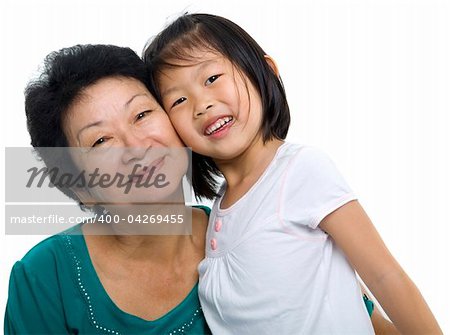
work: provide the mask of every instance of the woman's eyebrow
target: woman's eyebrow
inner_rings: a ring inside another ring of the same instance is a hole
[[[100,125],[103,122],[101,121],[97,121],[86,125],[79,130],[76,137],[79,142],[81,142],[80,139],[80,134],[87,129],[93,127]]]
[[[141,96],[148,97],[148,94],[144,93],[139,93],[134,95],[124,104],[124,108],[128,108],[130,104],[131,104],[134,99]]]
[[[102,121],[97,121],[86,125],[79,130],[77,134],[77,138],[80,142],[80,134],[87,129],[93,127],[98,126],[102,124]],[[127,101],[123,105],[125,109],[128,108],[135,98],[140,97],[142,96],[147,97],[148,95],[144,93],[139,93],[134,95]]]

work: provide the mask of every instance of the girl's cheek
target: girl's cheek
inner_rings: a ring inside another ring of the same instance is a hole
[[[196,143],[193,143],[193,132],[185,129],[183,130],[181,130],[181,132],[180,136],[184,142],[190,146],[193,146],[191,145]]]
[[[196,146],[195,135],[194,130],[187,127],[181,124],[180,127],[175,126],[175,130],[177,131],[178,135],[181,139],[185,145],[193,148]]]
[[[183,142],[185,142],[186,141],[185,130],[182,126],[181,128],[182,123],[176,121],[178,120],[174,119],[171,118],[170,120],[174,129]]]

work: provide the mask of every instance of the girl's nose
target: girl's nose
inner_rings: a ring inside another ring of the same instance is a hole
[[[213,107],[213,105],[211,104],[203,104],[205,105],[201,105],[197,108],[196,109],[195,113],[195,117],[198,117],[206,113],[209,109]]]

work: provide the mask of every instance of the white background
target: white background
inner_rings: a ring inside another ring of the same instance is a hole
[[[429,0],[327,1],[284,0],[258,1],[227,0],[223,1],[115,1],[109,0],[87,1],[37,1],[3,0],[0,5],[1,43],[1,126],[2,142],[0,162],[2,191],[4,187],[4,146],[29,146],[29,138],[26,130],[23,103],[23,88],[36,72],[45,55],[51,51],[80,43],[107,43],[131,47],[140,54],[146,41],[180,13],[186,11],[218,14],[233,20],[249,32],[277,62],[286,87],[293,120],[288,139],[318,146],[330,154],[357,194],[390,249],[424,295],[445,333],[450,333],[449,292],[446,283],[450,282],[449,268],[450,146],[450,103],[450,1]],[[3,313],[7,296],[8,277],[12,264],[44,236],[5,236],[3,224],[1,232],[0,313]],[[4,207],[2,203],[0,217],[4,218]],[[0,199],[4,204],[4,192],[0,192]]]

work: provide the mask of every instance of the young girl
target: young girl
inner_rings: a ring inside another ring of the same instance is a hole
[[[275,63],[243,29],[225,18],[204,14],[189,14],[179,18],[160,33],[145,50],[144,58],[153,68],[153,77],[158,87],[157,96],[184,142],[197,153],[193,165],[195,190],[199,196],[211,196],[205,189],[206,184],[197,182],[194,174],[202,174],[211,184],[219,171],[226,179],[213,206],[208,228],[206,257],[199,266],[200,278],[199,295],[207,321],[214,334],[373,334],[373,329],[362,299],[355,270],[371,290],[400,332],[407,334],[422,334],[441,333],[439,326],[418,290],[389,252],[366,214],[347,184],[328,157],[314,148],[284,142],[289,126],[289,110],[283,86]]]

